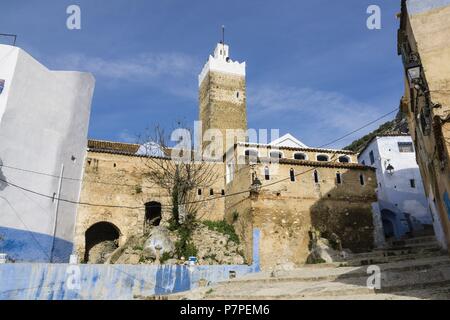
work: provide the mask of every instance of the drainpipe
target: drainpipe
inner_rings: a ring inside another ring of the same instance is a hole
[[[61,167],[58,189],[56,197],[56,203],[54,216],[53,225],[53,230],[52,245],[50,257],[50,263],[54,262],[53,261],[53,256],[54,252],[55,242],[57,227],[58,215],[60,199],[64,170],[64,164],[62,164]]]

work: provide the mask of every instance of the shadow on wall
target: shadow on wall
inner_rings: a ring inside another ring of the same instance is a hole
[[[3,173],[2,168],[3,170],[3,162],[0,158],[0,191],[3,191],[7,186],[8,185],[6,181],[8,181]]]
[[[335,187],[329,191],[323,193],[320,189],[322,181],[319,174],[318,181],[320,182],[315,187],[320,194],[320,198],[311,208],[311,224],[313,229],[319,231],[324,238],[333,239],[336,234],[339,239],[343,248],[348,249],[355,253],[368,251],[374,248],[374,231],[372,207],[372,203],[376,202],[377,198],[375,193],[376,183],[374,175],[371,182],[368,178],[371,171],[361,171],[362,175],[353,173],[340,173],[334,177]]]

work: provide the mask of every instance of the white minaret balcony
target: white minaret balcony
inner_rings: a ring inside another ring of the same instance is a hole
[[[206,76],[210,71],[221,72],[245,77],[246,67],[246,63],[244,62],[240,63],[236,61],[232,61],[229,57],[229,46],[222,43],[218,43],[214,51],[214,56],[210,55],[199,76],[199,87]]]

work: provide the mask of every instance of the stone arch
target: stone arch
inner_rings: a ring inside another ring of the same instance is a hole
[[[382,211],[381,209],[381,214],[383,226],[384,234],[386,238],[389,238],[398,237],[398,230],[396,221],[396,217],[395,213],[387,209],[383,209]]]
[[[157,226],[160,224],[162,217],[162,206],[160,202],[152,201],[145,203],[145,223],[146,227],[148,225]]]
[[[112,223],[106,221],[102,221],[96,223],[92,225],[86,230],[85,235],[85,248],[84,261],[86,262],[90,261],[90,252],[93,247],[103,242],[109,242],[111,245],[111,249],[118,247],[118,243],[121,233],[118,227]]]
[[[342,163],[349,163],[351,162],[351,158],[349,156],[345,155],[341,155],[338,159],[339,162]]]
[[[328,162],[329,160],[329,156],[325,154],[320,154],[316,156],[316,160],[320,162]]]
[[[301,152],[298,152],[294,153],[294,159],[297,160],[307,160],[308,158],[306,153]]]

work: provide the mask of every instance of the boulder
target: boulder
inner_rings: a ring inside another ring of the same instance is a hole
[[[149,258],[156,258],[157,247],[160,248],[160,258],[165,253],[173,254],[175,249],[174,243],[171,239],[168,229],[162,226],[158,226],[153,228],[150,232],[148,237],[144,244],[143,253],[144,257]]]
[[[330,263],[341,260],[341,255],[339,251],[332,249],[328,240],[323,238],[320,238],[313,242],[310,255],[309,255],[307,263]]]
[[[118,247],[115,241],[104,241],[95,245],[89,250],[88,261],[89,264],[101,264],[105,263],[108,258],[117,248]]]

